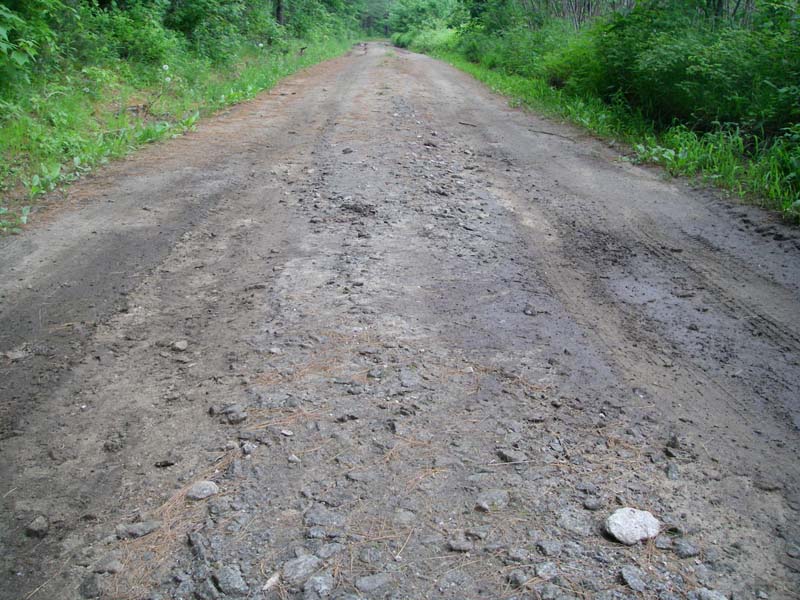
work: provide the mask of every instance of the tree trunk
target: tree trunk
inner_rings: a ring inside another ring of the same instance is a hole
[[[285,25],[284,7],[284,0],[275,0],[275,16],[276,22],[280,25]]]

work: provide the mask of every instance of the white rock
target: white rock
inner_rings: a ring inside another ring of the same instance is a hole
[[[610,535],[620,542],[627,545],[633,545],[643,540],[649,539],[658,535],[660,531],[660,522],[649,512],[627,507],[617,510],[605,520],[605,529]]]
[[[202,500],[219,493],[219,488],[216,483],[209,481],[201,481],[192,485],[186,493],[186,497],[191,500]]]

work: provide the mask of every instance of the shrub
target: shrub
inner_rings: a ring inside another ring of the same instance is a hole
[[[423,30],[413,40],[411,46],[416,50],[429,53],[454,50],[457,43],[457,32],[453,29],[444,28],[444,29]]]

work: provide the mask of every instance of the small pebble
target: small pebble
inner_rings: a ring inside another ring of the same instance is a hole
[[[700,548],[685,538],[681,538],[674,541],[673,546],[673,550],[678,557],[683,558],[688,558],[696,556],[700,554]]]
[[[639,568],[627,565],[627,566],[622,567],[620,573],[621,578],[626,585],[635,591],[640,592],[644,592],[647,586],[644,581],[644,573]]]
[[[199,481],[190,487],[186,494],[186,498],[190,500],[202,500],[219,493],[219,488],[217,484],[211,481]]]
[[[25,527],[25,534],[29,537],[42,538],[46,536],[50,526],[47,518],[42,515],[39,515]]]

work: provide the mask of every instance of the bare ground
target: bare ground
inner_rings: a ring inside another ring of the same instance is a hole
[[[800,235],[757,209],[740,206],[624,162],[613,150],[575,130],[512,108],[467,76],[429,58],[374,45],[289,78],[272,92],[203,124],[197,132],[147,149],[70,188],[62,209],[23,235],[0,242],[0,452],[0,598],[597,598],[797,598],[800,587]],[[628,548],[602,534],[603,519],[620,505],[650,510],[663,524],[660,538]],[[205,500],[189,501],[185,491],[199,480],[215,480],[220,492]]]

